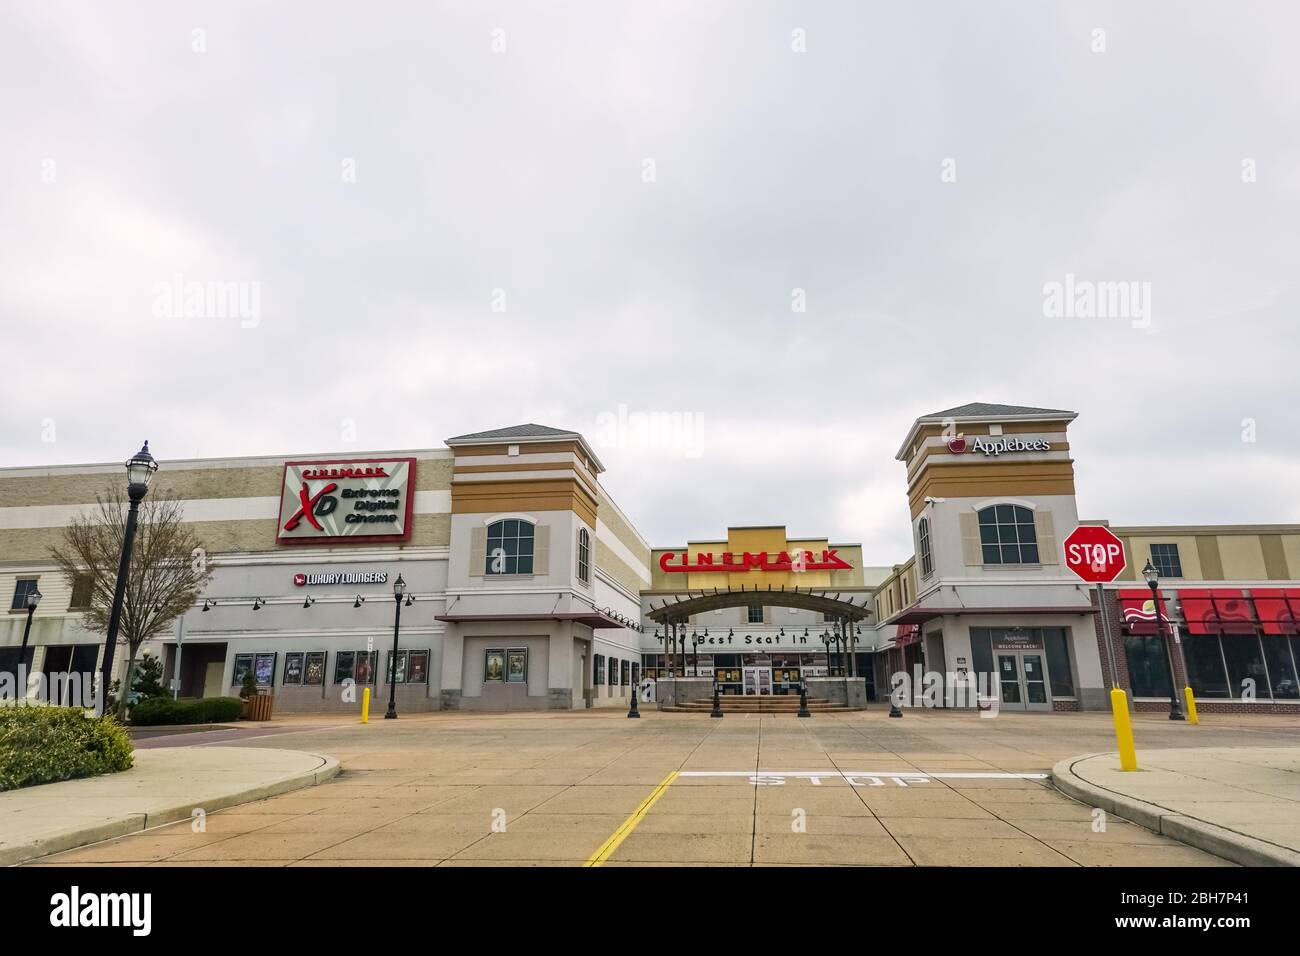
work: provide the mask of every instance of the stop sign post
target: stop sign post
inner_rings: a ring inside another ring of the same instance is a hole
[[[1102,616],[1102,626],[1110,669],[1110,677],[1112,689],[1116,688],[1115,659],[1108,616],[1105,605],[1102,584],[1112,582],[1124,570],[1125,564],[1123,543],[1108,528],[1101,526],[1078,526],[1068,535],[1063,543],[1067,567],[1082,580],[1095,584],[1098,611]]]

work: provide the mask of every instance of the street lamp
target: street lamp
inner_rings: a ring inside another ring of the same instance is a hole
[[[834,676],[833,671],[831,649],[832,638],[828,632],[824,631],[820,638],[826,647],[827,671],[827,676]]]
[[[38,588],[34,587],[26,596],[27,616],[23,634],[22,643],[16,671],[19,678],[19,683],[15,690],[19,700],[27,697],[27,677],[23,672],[23,664],[32,622],[33,615],[42,597],[41,593]]]
[[[395,601],[395,611],[393,647],[390,659],[390,698],[384,719],[397,719],[397,712],[395,702],[395,688],[397,668],[400,619],[400,613],[406,586],[400,573],[393,585],[393,590]]]
[[[137,523],[139,502],[146,496],[151,478],[159,466],[149,451],[146,440],[140,451],[125,463],[127,473],[129,506],[112,607],[107,632],[100,682],[100,703],[105,706],[112,672],[113,661],[128,575],[131,552]]]
[[[1157,592],[1159,583],[1159,574],[1149,558],[1141,571],[1151,592],[1153,605],[1156,617],[1157,633],[1164,641],[1167,651],[1169,666],[1171,687],[1170,708],[1169,720],[1181,721],[1185,719],[1179,705],[1176,686],[1173,652],[1171,640],[1165,637],[1163,627],[1163,618],[1160,611],[1160,604]]]

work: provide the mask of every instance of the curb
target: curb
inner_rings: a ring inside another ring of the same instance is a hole
[[[36,858],[85,846],[191,818],[194,809],[212,812],[317,785],[337,775],[340,771],[338,758],[309,752],[298,751],[321,761],[316,767],[292,777],[210,799],[167,806],[149,813],[127,813],[116,819],[99,821],[25,843],[0,848],[0,867],[14,866]]]
[[[1148,829],[1243,866],[1256,867],[1300,867],[1300,853],[1244,835],[1233,830],[1101,787],[1078,776],[1073,769],[1079,762],[1099,756],[1118,758],[1118,752],[1083,754],[1054,764],[1050,778],[1059,791],[1087,805],[1099,808]]]

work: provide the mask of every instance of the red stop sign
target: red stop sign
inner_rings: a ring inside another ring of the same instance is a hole
[[[1083,580],[1092,583],[1111,583],[1125,567],[1123,543],[1108,529],[1101,526],[1078,526],[1068,535],[1064,542],[1066,565]]]

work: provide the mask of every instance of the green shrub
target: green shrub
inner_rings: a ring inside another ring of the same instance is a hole
[[[173,699],[166,697],[144,699],[130,709],[130,720],[133,725],[157,725],[190,724],[233,721],[241,716],[243,704],[239,698],[230,697]]]
[[[126,770],[133,765],[133,748],[127,733],[111,716],[87,717],[81,709],[33,705],[0,708],[0,791],[21,787]]]

